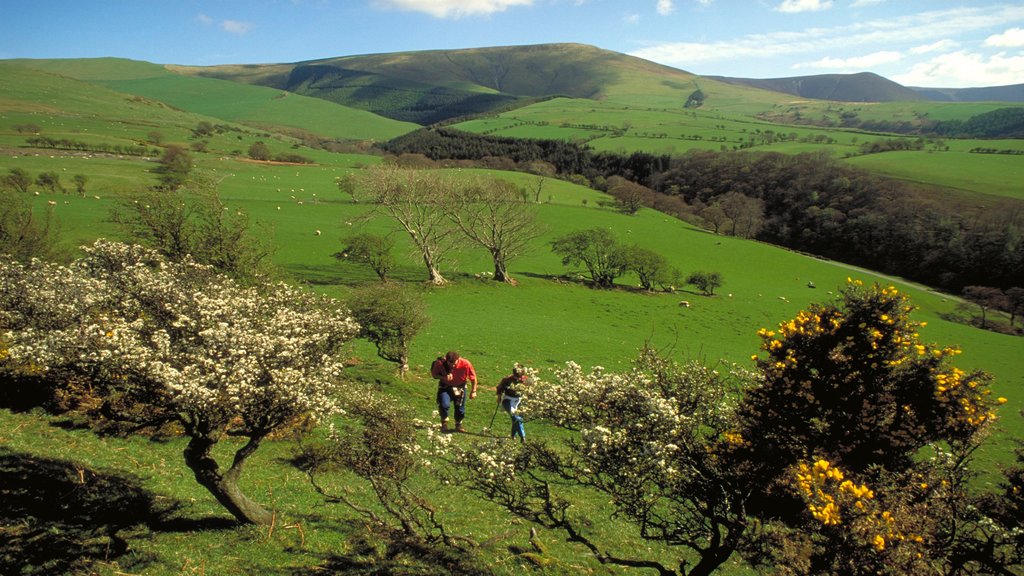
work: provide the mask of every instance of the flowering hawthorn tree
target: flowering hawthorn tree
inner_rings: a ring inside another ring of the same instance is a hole
[[[9,350],[4,369],[28,373],[57,386],[69,375],[87,379],[104,401],[98,416],[130,421],[140,428],[179,423],[189,440],[183,455],[196,480],[242,523],[270,523],[272,514],[241,492],[238,482],[245,463],[268,435],[306,415],[321,419],[339,410],[332,393],[342,368],[337,358],[340,347],[359,331],[346,310],[329,300],[280,284],[258,289],[241,287],[233,280],[187,258],[176,263],[147,248],[101,240],[85,250],[85,256],[66,267],[34,261],[27,265],[0,261],[0,325]],[[225,468],[214,458],[213,448],[228,435],[247,439]]]
[[[561,529],[589,548],[601,563],[656,570],[662,574],[710,574],[742,545],[747,529],[743,492],[727,483],[728,476],[720,467],[722,462],[708,453],[717,438],[734,425],[732,416],[738,385],[748,382],[751,375],[739,369],[726,375],[698,364],[679,366],[646,349],[631,372],[611,375],[599,367],[588,373],[573,362],[555,373],[554,382],[536,380],[524,396],[521,415],[544,419],[573,432],[566,451],[558,446],[531,441],[522,446],[516,443],[479,447],[458,454],[462,483],[524,517],[551,528]],[[680,556],[678,567],[667,566],[656,560],[614,552],[614,543],[599,542],[585,532],[585,520],[572,512],[572,502],[558,490],[565,480],[609,496],[614,516],[627,519],[639,528],[641,538],[688,550]],[[698,562],[688,565],[694,554]]]

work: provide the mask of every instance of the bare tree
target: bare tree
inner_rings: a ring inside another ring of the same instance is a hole
[[[616,204],[623,213],[632,215],[639,211],[646,203],[653,203],[654,193],[648,188],[619,176],[613,176],[607,179],[607,188],[608,194],[614,198]]]
[[[339,188],[352,194],[354,198],[364,195],[382,211],[396,222],[409,236],[427,270],[429,284],[440,285],[447,283],[440,270],[440,265],[446,255],[456,248],[462,236],[459,228],[451,226],[451,221],[447,216],[451,209],[452,189],[454,185],[450,180],[433,171],[404,169],[391,165],[380,165],[349,176],[339,184]]]
[[[755,237],[763,225],[765,208],[763,200],[750,197],[738,192],[728,192],[720,197],[715,203],[732,222],[731,235],[749,238]]]
[[[456,191],[452,196],[453,204],[448,216],[470,241],[487,249],[492,258],[494,266],[494,280],[515,285],[516,281],[508,274],[507,265],[510,260],[523,254],[534,240],[543,234],[544,228],[537,220],[535,207],[524,200],[520,190],[509,182],[497,179],[479,179]]]

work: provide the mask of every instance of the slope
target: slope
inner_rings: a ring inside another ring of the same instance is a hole
[[[923,96],[913,90],[873,73],[864,72],[853,74],[831,74],[762,79],[737,78],[714,76],[710,77],[727,83],[780,92],[804,98],[848,102],[877,102],[922,100]]]
[[[176,108],[229,121],[257,125],[265,129],[287,128],[305,131],[327,138],[343,140],[386,140],[409,131],[416,126],[336,104],[268,88],[206,78],[198,78],[179,75],[160,65],[128,60],[108,59],[31,60],[11,61],[19,65],[55,73],[105,86],[114,90],[164,102]]]
[[[453,117],[514,106],[553,96],[589,99],[600,99],[624,92],[637,83],[672,90],[682,86],[684,99],[693,90],[691,74],[630,56],[581,44],[546,44],[542,45],[409,52],[339,57],[286,65],[191,67],[174,67],[180,73],[253,83],[315,96],[396,118],[414,118],[423,125]]]

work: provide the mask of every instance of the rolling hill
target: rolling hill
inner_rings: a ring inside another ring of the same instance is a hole
[[[177,66],[172,69],[178,73],[256,84],[321,98],[393,118],[427,124],[455,117],[526,105],[537,100],[557,96],[581,99],[600,100],[620,91],[623,84],[636,81],[639,74],[642,82],[671,88],[676,85],[686,91],[682,99],[694,90],[692,74],[637,58],[590,46],[575,44],[545,44],[545,45],[409,52],[344,57],[302,62],[290,65],[187,67]]]
[[[734,78],[717,76],[710,77],[724,82],[794,95],[803,98],[849,102],[871,102],[912,101],[926,99],[923,95],[874,73],[865,72],[856,74],[831,74],[765,79]]]
[[[965,88],[941,88],[909,87],[929,100],[937,101],[960,102],[990,102],[994,101],[1013,102],[1024,102],[1024,84],[1001,86]]]
[[[164,103],[178,109],[228,121],[244,123],[263,128],[307,131],[324,137],[345,140],[386,140],[410,131],[416,126],[331,102],[266,87],[177,74],[162,65],[115,58],[93,59],[29,60],[11,60],[11,64],[42,71],[102,86],[118,92],[135,95]]]

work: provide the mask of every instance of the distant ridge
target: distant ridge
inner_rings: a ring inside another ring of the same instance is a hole
[[[395,119],[426,125],[457,117],[526,105],[541,99],[559,96],[601,100],[609,90],[638,75],[694,89],[692,74],[635,57],[583,44],[564,43],[466,49],[421,51],[348,56],[285,64],[198,67],[174,66],[175,72],[261,85],[328,100]]]
[[[924,100],[946,102],[1024,102],[1024,84],[989,87],[951,88],[907,87],[870,72],[851,74],[831,74],[762,79],[710,76],[705,77],[728,83],[788,94],[800,97],[834,101],[855,102],[879,102]]]
[[[963,102],[1024,102],[1024,84],[1002,86],[965,88],[939,88],[911,87],[911,89],[928,99],[934,101]]]
[[[832,74],[762,79],[756,79],[713,76],[707,76],[723,82],[789,94],[805,98],[834,101],[855,102],[880,102],[925,100],[926,96],[876,74],[867,72],[852,74]]]

